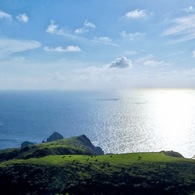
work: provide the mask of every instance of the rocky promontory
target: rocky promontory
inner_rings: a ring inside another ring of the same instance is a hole
[[[32,142],[26,141],[22,143],[21,148],[8,149],[0,151],[0,162],[2,161],[14,159],[25,159],[43,157],[49,155],[63,155],[70,154],[77,155],[75,154],[86,155],[100,155],[104,154],[103,150],[99,147],[94,146],[86,135],[77,136],[69,138],[63,138],[63,136],[56,132],[55,132],[46,140],[48,141],[43,143],[37,144],[33,144]]]

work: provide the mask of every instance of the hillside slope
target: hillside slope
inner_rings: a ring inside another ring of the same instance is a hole
[[[101,152],[100,148],[95,148],[85,135],[36,145],[35,149],[33,145],[25,149],[19,149],[5,150],[0,153],[1,158],[0,167],[0,194],[4,195],[8,194],[35,194],[39,195],[58,194],[102,194],[176,194],[191,194],[195,193],[195,160],[186,159],[177,153],[172,152],[146,153],[115,154],[103,155],[96,155],[96,149]],[[17,150],[18,156],[10,158],[10,153]],[[42,153],[37,156],[37,151],[47,151]],[[6,159],[8,154],[9,160]]]
[[[25,194],[29,193],[38,194],[53,194],[57,193],[82,194],[117,194],[121,193],[126,194],[152,194],[189,194],[195,192],[195,177],[194,172],[195,168],[195,164],[194,160],[190,160],[178,157],[173,157],[167,156],[163,153],[139,153],[135,154],[121,154],[96,156],[82,155],[55,155],[38,158],[33,158],[25,160],[18,159],[0,163],[0,182],[1,194]]]
[[[49,155],[53,155],[74,154],[88,154],[86,155],[104,154],[102,149],[99,147],[95,147],[91,142],[85,135],[80,135],[82,136],[79,136],[68,138],[58,140],[51,142],[47,142],[30,146],[28,146],[21,148],[9,149],[0,151],[0,162],[3,161],[13,159],[26,159],[34,157],[41,157]]]

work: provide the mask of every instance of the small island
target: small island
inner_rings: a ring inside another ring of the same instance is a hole
[[[195,161],[192,159],[187,159],[177,152],[168,151],[141,153],[113,154],[105,154],[101,148],[93,145],[88,137],[84,135],[68,138],[63,138],[63,136],[55,132],[45,142],[38,144],[27,142],[20,148],[0,150],[0,181],[1,195],[12,194],[35,194],[39,195],[54,194],[80,194],[159,194],[191,194],[195,193]]]

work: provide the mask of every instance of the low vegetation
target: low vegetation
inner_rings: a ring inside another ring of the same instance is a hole
[[[0,151],[0,162],[3,161],[13,159],[26,159],[36,157],[36,158],[45,156],[50,155],[71,154],[85,154],[90,155],[99,154],[103,154],[103,151],[98,147],[93,146],[91,142],[85,135],[81,135],[81,136],[74,137],[63,139],[58,140],[51,142],[47,142],[35,145],[30,145],[25,147],[13,149],[9,149]]]
[[[117,154],[97,155],[85,145],[81,144],[79,137],[75,137],[67,140],[61,140],[53,142],[41,144],[35,147],[42,148],[49,148],[53,150],[56,146],[58,149],[60,144],[65,146],[64,142],[66,142],[66,147],[71,149],[72,153],[58,155],[54,154],[45,155],[40,157],[35,156],[26,159],[27,155],[17,156],[8,160],[1,159],[0,168],[0,182],[1,194],[58,194],[99,194],[191,194],[195,193],[195,160],[186,159],[174,152],[144,153]],[[7,151],[1,152],[1,156],[14,151],[9,150]]]

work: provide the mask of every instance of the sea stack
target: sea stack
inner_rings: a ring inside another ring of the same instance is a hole
[[[21,145],[21,148],[23,148],[27,146],[31,146],[35,144],[33,143],[28,141],[24,141]]]
[[[50,142],[55,141],[60,139],[64,139],[64,138],[60,133],[56,132],[53,133],[53,134],[48,137],[50,138],[47,138],[47,142]]]

